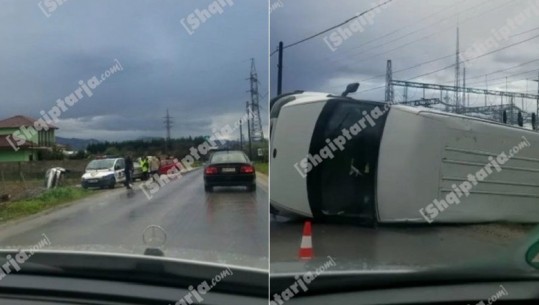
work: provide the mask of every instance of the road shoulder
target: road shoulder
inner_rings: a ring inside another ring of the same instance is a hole
[[[267,191],[268,191],[269,185],[269,177],[263,173],[257,172],[256,175],[256,179],[259,184]]]

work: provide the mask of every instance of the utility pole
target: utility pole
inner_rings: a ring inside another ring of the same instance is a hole
[[[539,97],[536,101],[536,116],[539,115]],[[539,94],[539,73],[538,76],[538,81],[537,79],[538,85],[538,96]]]
[[[250,109],[251,113],[248,113],[248,117],[252,115],[251,121],[249,125],[250,140],[252,136],[252,141],[258,142],[264,140],[261,117],[260,114],[259,99],[258,82],[258,78],[256,69],[254,59],[251,59],[251,69],[250,76],[248,80],[250,80],[250,88],[251,102]]]
[[[528,83],[529,79],[527,77],[526,80],[526,93],[529,93],[529,89],[528,87],[529,83],[528,85],[529,81]],[[522,109],[524,112],[524,100],[522,97]]]
[[[489,76],[485,75],[485,86],[487,87],[485,87],[488,91],[488,77]],[[485,107],[487,107],[488,101],[487,95],[486,94],[484,95],[485,99]]]
[[[408,86],[404,86],[404,90],[403,95],[404,102],[407,102],[408,100]]]
[[[466,107],[470,105],[467,105],[466,96],[466,68],[463,63],[463,81],[462,79],[463,87],[462,102],[464,106],[464,112],[466,111]]]
[[[457,31],[456,50],[456,58],[455,79],[455,86],[457,90],[455,92],[455,100],[456,112],[459,113],[460,111],[459,93],[460,79],[460,56],[459,35],[459,27],[457,27]]]
[[[247,133],[248,131],[248,145],[249,159],[253,160],[252,159],[252,141],[251,132],[251,128],[248,128]],[[250,112],[252,111],[250,108],[249,102],[247,100],[246,105],[247,115],[248,113],[247,119],[247,123],[249,127],[250,125]]]
[[[283,64],[283,43],[282,40],[279,44],[278,57],[278,74],[277,91],[277,95],[281,95],[282,94],[282,90]]]
[[[510,111],[511,116],[510,121],[513,126],[514,124],[514,97],[511,97],[510,102],[510,109],[511,113]]]
[[[166,115],[164,118],[164,122],[166,130],[165,149],[166,154],[168,154],[170,148],[171,134],[171,127],[173,126],[173,122],[172,118],[169,114],[169,112],[168,107],[166,111]]]
[[[394,96],[393,80],[392,73],[392,62],[391,60],[387,60],[386,73],[386,82],[385,95],[385,99],[386,103],[390,103],[393,102]]]
[[[539,116],[539,97],[536,101],[536,119],[538,114]],[[532,80],[538,83],[538,96],[539,94],[539,76],[538,74],[538,79],[536,80]],[[536,127],[537,126],[533,126],[535,129]],[[538,130],[539,128],[537,128],[537,129],[534,130]]]
[[[239,124],[240,138],[240,150],[243,150],[243,139],[242,124],[243,123],[240,119],[239,123],[241,124]]]
[[[508,80],[507,76],[505,77],[506,81],[506,88],[505,92],[509,91],[508,90]],[[504,104],[503,99],[503,95],[501,95],[501,104],[502,108],[501,106],[502,109]]]

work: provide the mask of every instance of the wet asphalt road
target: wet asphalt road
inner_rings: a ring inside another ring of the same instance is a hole
[[[536,226],[532,225],[488,224],[483,225],[443,226],[380,226],[372,228],[350,225],[343,225],[312,223],[312,240],[314,255],[314,260],[325,259],[329,255],[338,262],[353,262],[358,269],[370,270],[375,269],[408,269],[451,266],[455,264],[502,257],[518,248],[529,236]],[[271,266],[270,271],[276,273],[287,272],[297,268],[302,269],[305,261],[301,261],[298,256],[304,224],[302,220],[292,220],[282,217],[271,217],[270,224],[271,245],[270,250]]]
[[[243,188],[215,188],[214,193],[205,193],[201,169],[185,174],[182,178],[163,187],[149,200],[140,189],[136,188],[134,192],[128,193],[123,187],[108,191],[96,190],[97,194],[67,207],[56,210],[51,213],[0,228],[0,248],[10,248],[35,245],[45,233],[51,243],[51,248],[66,250],[120,252],[142,254],[145,248],[142,238],[143,230],[150,225],[160,225],[167,233],[167,240],[164,248],[166,256],[223,263],[267,269],[268,241],[268,203],[267,182],[261,176],[257,181],[257,193],[249,193]]]

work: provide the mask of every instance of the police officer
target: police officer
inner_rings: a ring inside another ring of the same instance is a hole
[[[132,174],[134,169],[133,162],[130,155],[127,155],[126,159],[125,157],[125,185],[128,190],[132,189],[131,184]]]

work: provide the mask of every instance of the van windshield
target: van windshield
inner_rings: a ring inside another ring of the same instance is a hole
[[[369,116],[376,109],[378,113],[383,113],[380,106],[369,103],[336,100],[328,102],[320,116],[313,134],[313,140],[309,152],[313,156],[322,154],[322,150],[330,148],[335,157],[325,160],[315,167],[308,177],[309,197],[313,210],[324,217],[339,216],[349,216],[362,218],[368,220],[374,220],[375,188],[375,181],[379,150],[386,114],[374,120]],[[332,150],[324,139],[338,139],[342,140],[343,151],[338,147]]]
[[[114,160],[108,159],[104,159],[102,160],[94,160],[89,163],[86,169],[89,170],[94,170],[109,169],[113,167],[114,165]]]

